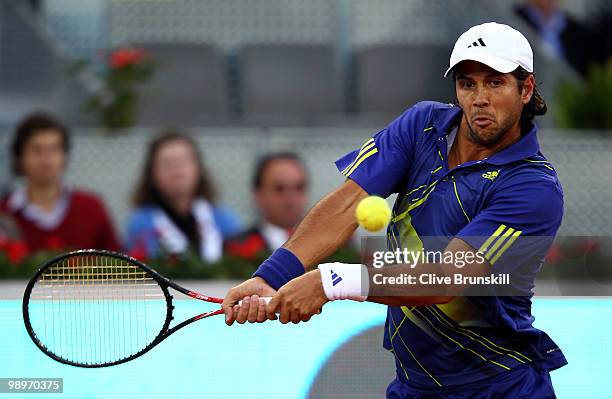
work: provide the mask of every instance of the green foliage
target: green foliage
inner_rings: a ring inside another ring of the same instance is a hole
[[[555,109],[559,125],[564,128],[579,129],[587,129],[612,130],[612,66],[592,66],[589,71],[586,82],[582,83],[563,83],[558,89]]]
[[[263,254],[255,259],[251,260],[245,260],[231,256],[227,256],[212,264],[203,263],[195,254],[190,252],[179,257],[174,256],[164,257],[149,260],[147,263],[163,275],[171,278],[194,279],[245,279],[249,278],[259,265],[268,256]]]
[[[41,265],[42,266],[47,261],[60,254],[59,252],[45,251],[35,253],[23,259],[17,263],[13,263],[7,258],[6,253],[0,251],[0,279],[16,279],[31,278]]]
[[[181,256],[161,256],[144,262],[149,265],[165,276],[171,278],[194,279],[248,279],[257,268],[261,262],[268,257],[270,253],[262,253],[252,260],[246,260],[231,256],[225,256],[217,262],[211,264],[203,263],[194,253],[187,253]],[[11,264],[4,253],[0,251],[0,279],[30,279],[40,266],[59,254],[59,252],[38,252],[24,259],[16,264]],[[333,261],[355,263],[360,262],[360,257],[354,249],[346,248],[340,250],[326,261]]]

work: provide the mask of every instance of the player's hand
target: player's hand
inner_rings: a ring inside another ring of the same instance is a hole
[[[292,280],[280,288],[266,307],[266,311],[268,319],[273,320],[277,318],[276,314],[279,313],[280,322],[284,324],[290,321],[296,324],[302,321],[306,322],[314,315],[320,313],[322,306],[329,301],[323,289],[321,278],[320,271],[316,269]]]
[[[252,323],[257,322],[262,322],[268,319],[265,312],[266,306],[265,302],[261,297],[272,297],[276,292],[265,280],[259,277],[254,277],[237,286],[230,289],[226,295],[222,304],[222,309],[224,310],[226,323],[228,325],[232,325],[234,321],[242,324],[248,321]],[[237,304],[242,299],[242,306]]]

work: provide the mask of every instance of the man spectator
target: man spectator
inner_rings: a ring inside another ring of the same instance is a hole
[[[595,33],[560,9],[558,0],[529,0],[515,9],[516,14],[537,31],[543,41],[551,52],[559,58],[563,59],[567,62],[582,75],[586,76],[590,64],[603,62],[606,55],[606,50],[598,41]]]
[[[79,190],[64,183],[64,173],[66,168],[70,146],[69,132],[66,126],[54,117],[46,113],[38,112],[27,116],[18,124],[11,149],[13,173],[23,178],[23,182],[19,184],[0,201],[0,211],[11,215],[15,220],[29,251],[91,248],[113,250],[117,250],[119,247],[113,227],[101,200],[91,193]]]
[[[306,169],[301,159],[295,153],[284,152],[270,154],[260,159],[257,164],[252,182],[252,193],[259,215],[259,219],[253,226],[240,236],[226,242],[225,249],[228,254],[248,259],[253,259],[259,255],[273,251],[282,245],[290,236],[295,226],[305,214],[308,198],[307,194],[308,182]]]

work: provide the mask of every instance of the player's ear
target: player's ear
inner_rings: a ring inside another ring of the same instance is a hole
[[[523,104],[528,104],[532,98],[535,86],[535,79],[533,75],[534,74],[530,74],[524,81],[522,85],[521,92],[521,99]]]

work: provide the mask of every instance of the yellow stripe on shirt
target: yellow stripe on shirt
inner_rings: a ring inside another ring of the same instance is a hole
[[[503,231],[508,227],[502,223],[498,228],[481,246],[477,251],[483,254],[487,251],[490,245],[494,240],[500,236]]]
[[[368,158],[378,152],[378,148],[373,148],[373,149],[363,155],[347,173],[346,171],[345,177],[349,177],[360,164]]]
[[[490,248],[484,255],[486,259],[490,261],[492,256],[497,250],[515,231],[515,229],[510,227],[498,238],[496,240]]]
[[[512,244],[518,237],[523,232],[518,230],[517,229],[507,241],[500,249],[497,253],[490,261],[491,265],[493,265],[499,258]]]
[[[492,266],[501,256],[523,232],[502,224],[497,229],[481,246],[478,250],[489,262]]]
[[[371,138],[365,142],[361,147],[359,152],[352,163],[347,166],[346,168],[341,171],[341,174],[345,174],[359,159],[366,151],[375,146],[374,140],[375,139]]]

